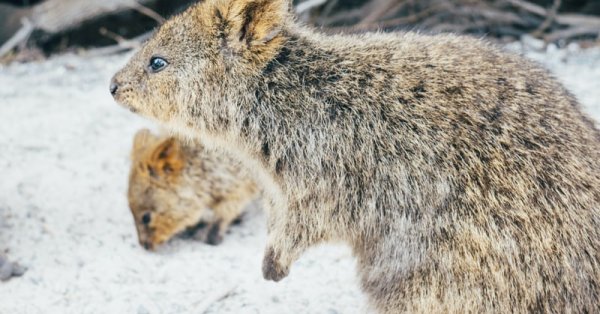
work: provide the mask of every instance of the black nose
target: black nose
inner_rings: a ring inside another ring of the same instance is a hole
[[[114,82],[113,81],[110,85],[109,89],[112,96],[113,94],[113,97],[116,93],[118,89],[118,84]]]

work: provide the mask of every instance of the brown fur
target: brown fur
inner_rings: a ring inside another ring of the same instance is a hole
[[[194,236],[210,244],[219,244],[231,223],[240,216],[245,205],[257,195],[256,185],[240,167],[238,162],[233,160],[226,155],[208,151],[199,143],[191,145],[184,143],[173,137],[152,135],[149,130],[141,130],[135,136],[132,154],[132,165],[130,173],[128,197],[131,211],[134,217],[140,244],[151,250],[184,230],[199,232]],[[149,214],[150,220],[146,225],[142,219],[145,214]],[[196,231],[198,225],[203,227]]]
[[[600,133],[581,111],[576,100],[547,72],[531,62],[476,39],[451,35],[432,36],[410,33],[325,36],[298,24],[290,17],[284,0],[207,0],[167,22],[112,80],[119,88],[114,97],[119,103],[191,136],[205,138],[207,144],[235,151],[254,171],[266,188],[269,236],[262,270],[267,279],[279,280],[288,275],[290,265],[309,247],[324,241],[345,241],[357,256],[362,287],[380,313],[419,312],[600,312]],[[163,56],[170,64],[159,73],[148,73],[148,62],[153,55]]]

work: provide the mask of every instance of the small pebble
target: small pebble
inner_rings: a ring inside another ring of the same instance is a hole
[[[22,276],[25,272],[26,268],[15,263],[13,263],[9,262],[6,258],[0,256],[0,281],[6,281],[12,278],[13,277],[18,277]]]

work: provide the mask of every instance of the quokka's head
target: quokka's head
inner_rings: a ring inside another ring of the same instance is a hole
[[[158,137],[151,134],[149,130],[141,130],[135,135],[132,153],[132,163],[130,173],[128,195],[129,206],[134,218],[140,244],[147,249],[153,249],[187,228],[197,225],[200,220],[205,213],[207,205],[205,200],[194,189],[185,177],[184,171],[188,163],[186,153],[179,141],[172,137]]]
[[[240,96],[232,93],[261,72],[278,53],[285,39],[282,30],[283,23],[289,18],[289,0],[206,0],[190,8],[183,13],[172,18],[159,28],[156,33],[113,78],[109,89],[117,102],[133,111],[168,125],[189,125],[193,121],[201,128],[205,125],[210,128],[214,121],[229,121],[237,113],[236,98]]]

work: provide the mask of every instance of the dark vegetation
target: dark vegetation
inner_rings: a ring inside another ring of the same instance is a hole
[[[597,43],[600,33],[600,1],[594,0],[425,0],[295,0],[294,4],[301,20],[323,28],[327,32],[357,32],[373,30],[392,31],[402,29],[415,29],[432,32],[451,32],[484,35],[506,41],[518,39],[525,34],[547,42],[565,43],[576,40]],[[108,54],[135,48],[165,19],[197,1],[191,0],[104,0],[99,1],[77,0],[0,0],[0,61],[21,61],[45,57],[50,54],[82,49],[91,54]]]

